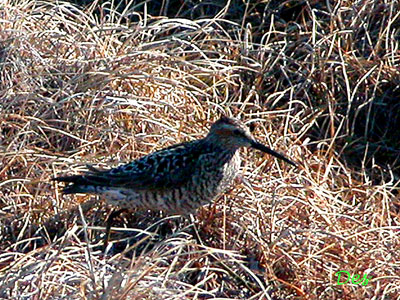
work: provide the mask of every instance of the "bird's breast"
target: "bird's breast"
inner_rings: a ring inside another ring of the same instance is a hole
[[[238,152],[232,153],[226,152],[228,153],[216,153],[214,157],[208,157],[209,161],[203,162],[199,172],[193,175],[190,185],[196,189],[196,193],[201,201],[202,205],[212,200],[221,193],[225,191],[233,182],[238,173],[240,165],[240,157]]]

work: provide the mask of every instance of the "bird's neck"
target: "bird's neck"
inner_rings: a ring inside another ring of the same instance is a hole
[[[238,153],[239,148],[233,148],[221,146],[215,143],[209,143],[209,141],[205,140],[202,141],[206,143],[206,149],[207,147],[209,153],[214,153],[215,163],[217,167],[219,167],[227,163],[234,158],[235,154],[239,154]]]
[[[218,156],[219,156],[218,162],[217,163],[222,166],[223,165],[227,163],[233,159],[238,152],[238,149],[228,150],[227,149],[222,151],[221,151]]]

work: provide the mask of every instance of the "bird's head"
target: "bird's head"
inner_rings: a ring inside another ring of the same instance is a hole
[[[227,117],[224,116],[214,123],[211,127],[206,139],[212,142],[220,145],[224,148],[235,150],[239,149],[241,147],[251,147],[274,156],[285,161],[290,164],[296,166],[296,164],[281,154],[274,151],[260,143],[255,140],[250,131],[248,127],[242,122],[236,119]]]

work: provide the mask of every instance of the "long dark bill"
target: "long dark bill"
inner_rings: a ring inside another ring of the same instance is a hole
[[[296,163],[295,163],[287,158],[283,155],[275,151],[274,151],[260,143],[256,141],[252,141],[251,145],[253,148],[261,151],[274,156],[294,166],[297,166]]]

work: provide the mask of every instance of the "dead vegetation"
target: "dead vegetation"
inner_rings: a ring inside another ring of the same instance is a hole
[[[0,236],[0,298],[12,299],[400,299],[400,202],[399,198],[400,110],[399,94],[400,78],[400,3],[396,1],[364,1],[327,1],[247,2],[240,17],[232,19],[235,2],[230,2],[211,17],[194,19],[153,16],[144,10],[121,9],[96,11],[97,2],[84,9],[62,2],[55,4],[36,1],[6,1],[0,4],[0,77]],[[260,140],[300,163],[298,170],[253,151],[244,151],[243,180],[215,203],[200,210],[192,222],[149,212],[127,212],[117,221],[112,245],[106,254],[101,250],[105,220],[112,209],[91,196],[62,196],[57,185],[49,180],[55,175],[79,172],[87,164],[109,166],[128,161],[171,144],[200,137],[222,113],[257,124],[254,134]],[[335,273],[342,270],[370,278],[366,285],[348,283],[338,286]]]

